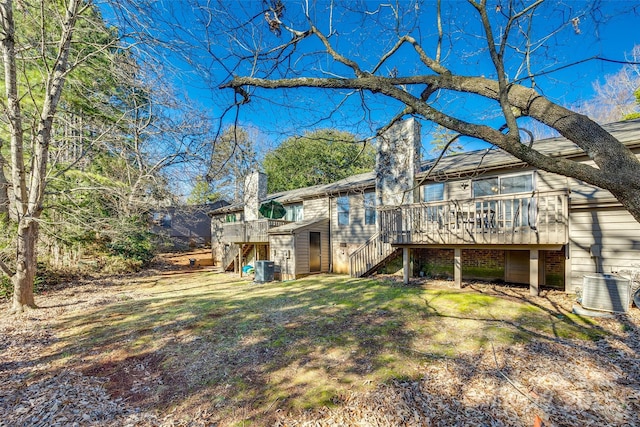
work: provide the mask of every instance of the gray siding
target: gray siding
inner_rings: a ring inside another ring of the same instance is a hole
[[[544,191],[561,190],[565,189],[570,188],[569,183],[567,177],[544,171],[537,171],[536,188],[539,191]]]
[[[326,232],[323,232],[321,236],[321,250],[322,252],[321,269],[322,272],[330,272],[331,258],[330,233],[328,226]]]
[[[291,234],[287,233],[281,234],[270,234],[269,238],[270,244],[271,258],[275,263],[281,267],[282,277],[283,280],[288,280],[310,274],[309,259],[309,232],[320,232],[321,238],[321,272],[328,272],[330,261],[329,226],[329,221],[321,221],[321,222],[308,225],[295,230]]]
[[[582,286],[584,275],[596,273],[618,273],[628,277],[640,274],[640,225],[617,201],[610,192],[574,179],[568,178],[571,188],[569,265],[571,277],[565,290],[572,292],[578,287]],[[594,162],[584,157],[583,163],[594,166]],[[640,151],[635,149],[636,156],[640,156]]]
[[[444,200],[462,200],[471,198],[471,179],[463,179],[461,180],[449,181],[445,183],[444,194]],[[424,194],[421,195],[423,198]],[[462,187],[466,186],[466,188]]]
[[[329,218],[329,197],[321,197],[323,198],[309,199],[303,201],[303,213],[304,219]]]
[[[296,250],[294,235],[272,235],[270,238],[270,244],[271,260],[273,260],[276,265],[280,266],[282,278],[282,280],[290,280],[295,278],[295,268]]]
[[[631,271],[640,271],[640,225],[626,210],[619,208],[597,208],[573,209],[570,214],[570,245],[571,281],[566,291],[572,291],[582,285],[584,275],[596,273],[609,273],[616,272],[627,275]]]
[[[377,224],[369,225],[365,224],[365,215],[364,202],[362,193],[358,193],[349,195],[350,208],[348,225],[338,225],[337,202],[336,196],[331,199],[331,221],[332,233],[331,237],[333,242],[353,244],[353,243],[360,244],[364,243],[367,239],[377,232]]]
[[[568,181],[571,189],[572,203],[574,205],[583,203],[594,204],[610,202],[616,200],[610,192],[569,177]],[[585,156],[579,159],[584,164],[594,166],[594,162]],[[640,147],[632,150],[636,155],[636,156],[640,158]]]
[[[569,178],[571,193],[572,205],[577,205],[586,203],[590,204],[599,203],[606,201],[613,200],[613,196],[610,192],[575,179]],[[594,166],[594,161],[585,161],[584,164]]]
[[[359,247],[378,231],[377,225],[365,225],[365,216],[364,201],[362,193],[349,194],[350,204],[349,225],[338,225],[337,210],[337,198],[333,197],[331,200],[331,251],[332,271],[336,273],[345,274],[349,274],[349,256]]]
[[[296,275],[305,274],[309,274],[309,231],[304,231],[296,234],[295,237],[296,252],[295,265],[295,269]]]

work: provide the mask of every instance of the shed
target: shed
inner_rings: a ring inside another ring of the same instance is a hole
[[[290,280],[311,274],[329,272],[330,268],[330,229],[328,218],[305,220],[284,225],[269,230],[270,257],[280,269],[282,280]]]

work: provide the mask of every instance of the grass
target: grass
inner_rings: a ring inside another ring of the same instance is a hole
[[[190,407],[210,407],[231,417],[241,408],[252,408],[249,415],[257,419],[275,405],[290,409],[302,409],[334,405],[347,390],[364,391],[384,381],[420,377],[420,367],[434,359],[451,358],[485,349],[543,339],[595,340],[605,333],[588,320],[517,299],[453,289],[430,289],[420,286],[403,286],[396,283],[329,275],[313,276],[296,281],[255,284],[226,274],[198,273],[155,278],[133,284],[130,293],[117,299],[117,303],[100,306],[91,312],[71,313],[58,323],[59,342],[52,357],[54,362],[79,368],[90,374],[108,376],[112,394],[127,394],[131,381],[150,382],[147,393],[139,396],[140,404],[186,410]],[[136,377],[139,365],[144,373]],[[128,372],[121,379],[117,372]]]

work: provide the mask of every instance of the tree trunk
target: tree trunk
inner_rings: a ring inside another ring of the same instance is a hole
[[[24,131],[21,118],[21,98],[19,94],[17,57],[15,45],[16,39],[12,0],[2,0],[0,4],[0,27],[4,33],[0,40],[5,75],[6,113],[11,133],[11,173],[12,196],[15,200],[15,207],[10,210],[15,213],[18,224],[16,246],[15,271],[12,276],[13,295],[11,312],[21,312],[28,308],[36,308],[33,289],[37,263],[36,255],[36,247],[38,236],[38,219],[42,213],[47,170],[48,151],[52,136],[53,122],[69,68],[69,58],[73,33],[83,0],[68,0],[61,26],[61,37],[57,47],[57,53],[44,82],[46,89],[30,151],[30,169],[25,168]]]
[[[5,159],[0,152],[0,224],[8,222],[9,216],[9,194],[8,196],[9,183],[4,173]],[[0,143],[0,150],[2,146]]]
[[[34,282],[36,270],[36,244],[38,236],[38,222],[31,218],[27,218],[20,221],[17,234],[16,271],[12,278],[12,282],[14,291],[11,312],[15,313],[22,312],[29,308],[37,308],[34,299]]]

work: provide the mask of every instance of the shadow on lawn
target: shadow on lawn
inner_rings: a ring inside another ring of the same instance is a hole
[[[412,350],[424,343],[441,340],[439,326],[441,319],[479,322],[477,333],[478,346],[485,352],[497,333],[501,333],[501,344],[523,343],[536,338],[536,345],[527,346],[532,355],[545,351],[544,343],[562,339],[527,326],[534,316],[528,309],[507,322],[498,315],[480,317],[475,311],[498,303],[498,299],[475,299],[475,304],[458,315],[443,312],[435,299],[461,295],[455,291],[426,296],[422,287],[334,276],[318,276],[296,281],[258,285],[240,281],[227,275],[211,276],[212,284],[191,283],[189,277],[169,290],[148,288],[149,295],[140,300],[126,300],[62,320],[57,328],[67,332],[51,359],[59,359],[89,375],[108,377],[107,388],[114,397],[122,397],[134,404],[163,411],[173,406],[186,410],[207,407],[214,421],[252,419],[268,424],[276,408],[314,408],[339,403],[348,389],[367,389],[366,385],[402,379],[413,380],[421,377],[421,367],[441,358],[465,365],[463,371],[472,375],[458,384],[464,389],[475,374],[472,356],[451,357],[450,343],[456,341],[453,336],[427,351]],[[578,325],[566,315],[556,321],[580,334],[603,333],[593,324]],[[580,341],[572,340],[571,345],[580,350]]]
[[[464,396],[468,393],[478,393],[473,388],[482,377],[493,376],[489,384],[496,381],[503,387],[512,388],[513,394],[529,401],[530,411],[525,418],[514,420],[496,420],[492,413],[492,407],[506,404],[488,388],[478,405],[460,406],[458,401],[448,401],[447,396],[424,387],[429,381],[425,378],[417,395],[412,395],[409,400],[427,400],[432,404],[440,398],[453,407],[457,406],[466,414],[473,413],[474,420],[481,425],[533,425],[534,416],[541,415],[547,425],[640,425],[640,365],[637,360],[640,355],[640,332],[636,313],[633,321],[631,316],[621,315],[612,320],[600,320],[606,327],[594,319],[576,314],[545,294],[538,298],[525,296],[521,293],[498,288],[487,294],[522,303],[546,314],[546,326],[529,309],[513,319],[455,315],[441,312],[427,301],[427,308],[439,317],[457,320],[478,320],[485,325],[481,335],[488,338],[493,325],[504,325],[514,330],[513,343],[521,345],[503,349],[502,357],[496,357],[492,339],[484,340],[481,351],[473,355],[461,355],[447,362],[457,367],[452,370],[463,374],[455,382],[457,389],[451,395]],[[558,364],[550,371],[548,365],[537,366],[536,361],[546,357]],[[525,386],[517,380],[526,371],[531,382]],[[546,378],[555,378],[563,380],[550,384]],[[589,398],[603,394],[602,399],[594,398],[592,403]],[[482,289],[474,288],[474,292],[483,293]],[[588,396],[583,401],[575,397]],[[576,390],[567,391],[575,384]],[[572,330],[579,334],[567,334]],[[589,376],[591,367],[595,372]]]
[[[126,300],[66,319],[58,325],[61,331],[71,331],[51,358],[65,358],[65,365],[75,365],[88,374],[109,377],[108,389],[113,395],[146,405],[171,406],[191,400],[195,406],[207,402],[222,410],[245,405],[255,408],[281,403],[305,406],[324,405],[337,398],[335,390],[344,382],[359,381],[363,375],[374,373],[383,379],[396,375],[390,367],[390,346],[410,347],[414,335],[405,329],[405,319],[393,313],[388,305],[419,289],[404,289],[362,280],[355,281],[325,277],[323,281],[338,281],[334,286],[314,280],[268,285],[238,283],[237,279],[217,282],[213,286],[184,282],[179,289],[145,289],[152,294],[141,300]]]

